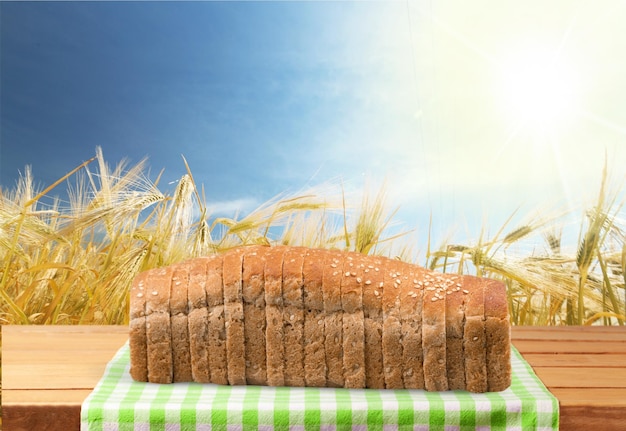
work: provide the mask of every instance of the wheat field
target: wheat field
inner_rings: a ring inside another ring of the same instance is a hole
[[[325,184],[309,190],[278,196],[243,216],[230,218],[214,216],[189,167],[170,195],[159,190],[159,178],[152,182],[147,178],[145,160],[131,166],[124,161],[112,168],[106,163],[101,149],[97,147],[95,156],[44,189],[38,190],[28,168],[13,190],[0,190],[0,323],[5,324],[128,324],[128,287],[138,272],[196,256],[220,252],[239,245],[256,243],[298,245],[344,249],[410,260],[416,250],[404,233],[389,233],[396,212],[389,210],[384,188],[361,196],[347,196],[340,184]],[[577,215],[564,213],[532,218],[525,224],[510,227],[508,222],[489,238],[479,231],[471,243],[428,244],[418,264],[444,272],[468,273],[501,279],[507,284],[512,323],[518,325],[624,324],[626,320],[626,226],[618,193],[609,191],[608,176],[604,171],[595,204],[578,212],[576,242],[569,253],[563,245],[563,224]],[[67,201],[50,198],[58,187],[67,187]]]

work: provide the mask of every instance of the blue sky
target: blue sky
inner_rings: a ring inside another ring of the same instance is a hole
[[[626,32],[626,3],[622,1],[478,2],[408,0],[404,1],[244,2],[0,2],[0,186],[11,189],[24,165],[31,165],[36,180],[45,186],[93,155],[98,145],[111,165],[125,157],[134,163],[147,156],[153,177],[164,168],[164,185],[185,173],[181,154],[187,158],[197,182],[205,186],[207,199],[226,209],[238,206],[245,212],[281,192],[340,179],[352,190],[387,180],[390,205],[401,207],[400,220],[424,233],[431,210],[441,233],[454,227],[477,234],[486,217],[496,226],[520,205],[574,205],[581,199],[594,197],[606,151],[616,182],[623,185],[626,160]]]

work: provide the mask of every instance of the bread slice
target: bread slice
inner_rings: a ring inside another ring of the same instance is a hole
[[[130,374],[133,379],[137,381],[144,382],[148,380],[147,354],[146,319],[146,282],[149,272],[141,272],[133,281],[130,291],[130,309],[129,338],[130,360]]]
[[[188,382],[192,380],[190,348],[188,325],[188,299],[189,265],[186,263],[180,263],[175,265],[170,288],[170,316],[172,347],[173,369],[173,382]]]
[[[385,389],[385,383],[383,369],[382,334],[383,330],[382,315],[382,298],[383,276],[383,259],[369,255],[366,260],[366,266],[363,270],[363,302],[364,324],[364,336],[365,340],[364,349],[364,359],[365,365],[366,387],[376,389]]]
[[[305,254],[303,266],[303,300],[305,312],[304,321],[304,374],[306,387],[326,387],[326,369],[324,339],[324,317],[323,312],[324,308],[322,286],[325,251],[320,249],[308,249]]]
[[[217,258],[205,257],[200,257],[186,262],[189,267],[189,283],[187,292],[188,306],[189,310],[188,317],[189,344],[191,357],[191,371],[193,381],[201,383],[207,383],[211,382],[208,354],[209,350],[209,325],[206,289],[208,261]]]
[[[386,389],[400,389],[404,387],[402,376],[402,361],[403,357],[402,334],[402,328],[400,312],[400,287],[402,282],[401,273],[398,262],[388,258],[385,263],[382,293],[383,326],[382,343],[385,385]]]
[[[424,277],[425,271],[421,268],[404,263],[402,271],[402,282],[400,310],[402,328],[403,356],[403,362],[402,376],[405,388],[410,389],[424,389],[424,384],[423,355],[422,340],[422,318],[423,296],[423,288],[419,281]]]
[[[267,385],[272,386],[282,386],[285,384],[284,373],[284,359],[285,355],[283,341],[283,299],[282,288],[283,280],[282,275],[283,259],[286,248],[280,246],[270,247],[265,256],[264,278],[266,317],[266,347]]]
[[[343,358],[344,388],[365,388],[364,333],[363,292],[362,285],[365,265],[363,261],[365,256],[352,252],[348,252],[345,257],[343,267],[341,283],[341,299],[343,310],[342,330],[343,334]]]
[[[228,367],[226,341],[226,332],[225,321],[223,279],[222,275],[223,269],[223,259],[222,255],[216,255],[207,260],[206,291],[208,314],[208,338],[209,344],[208,359],[211,383],[220,384],[224,385],[228,384]]]
[[[343,362],[343,312],[340,288],[344,261],[344,253],[334,250],[326,252],[324,263],[322,287],[324,308],[324,339],[326,370],[326,383],[327,387],[344,387]]]
[[[304,386],[304,360],[303,356],[304,344],[304,320],[303,297],[303,266],[306,249],[302,247],[288,247],[285,253],[283,263],[283,322],[285,358],[285,367],[284,371],[285,385],[297,387]]]
[[[484,310],[484,289],[485,283],[483,279],[468,275],[463,277],[463,292],[468,291],[467,296],[465,310],[465,322],[463,338],[463,346],[465,362],[465,370],[466,390],[478,393],[486,392],[488,388],[487,378],[486,357],[486,344]]]
[[[250,385],[267,385],[266,349],[265,333],[266,325],[264,279],[265,254],[269,247],[263,246],[251,246],[244,249],[243,263],[242,295],[243,299],[245,345],[246,381]]]
[[[446,306],[446,291],[444,287],[443,276],[433,272],[427,272],[424,277],[424,290],[422,314],[422,345],[424,356],[424,371],[425,389],[429,391],[444,391],[448,390],[446,367],[446,322],[445,318]]]
[[[171,281],[173,273],[173,267],[169,266],[148,273],[145,280],[146,294],[150,296],[146,300],[146,321],[147,355],[148,381],[152,383],[172,383],[173,373],[172,345],[169,302]]]
[[[460,277],[453,277],[449,279],[449,284],[446,293],[446,368],[449,390],[465,390],[465,367],[463,347],[463,338],[465,319],[465,300],[468,296],[462,290],[462,281]]]
[[[224,303],[226,335],[226,347],[228,370],[228,381],[230,385],[246,385],[244,318],[242,292],[243,248],[235,248],[223,254],[223,269]]]
[[[510,357],[511,353],[510,342],[510,325],[506,291],[506,287],[504,283],[496,280],[485,280],[484,301],[486,344],[487,348],[486,355],[486,361],[488,385],[488,391],[495,392],[504,390],[511,385],[511,366]]]

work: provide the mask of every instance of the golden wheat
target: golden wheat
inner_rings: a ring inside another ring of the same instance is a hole
[[[180,178],[172,195],[164,193],[157,188],[160,176],[153,182],[145,177],[146,161],[130,166],[124,161],[112,168],[106,164],[101,149],[97,147],[95,156],[41,191],[36,188],[30,170],[26,169],[13,191],[0,190],[0,320],[4,323],[40,324],[71,323],[127,324],[128,288],[137,272],[196,256],[216,253],[243,244],[282,244],[344,249],[397,257],[414,262],[408,231],[395,229],[395,211],[388,211],[384,186],[377,193],[347,196],[342,184],[334,182],[289,194],[285,193],[267,201],[243,217],[214,217],[186,162],[187,173]],[[577,246],[569,253],[563,237],[564,220],[572,213],[535,216],[511,229],[512,216],[489,239],[482,230],[472,245],[444,241],[436,250],[431,250],[430,228],[424,266],[446,272],[469,273],[502,279],[507,284],[513,324],[557,325],[564,324],[624,324],[626,320],[626,226],[618,193],[608,191],[608,175],[605,170],[595,204],[583,214]],[[63,202],[49,197],[52,190],[67,181],[69,201]]]

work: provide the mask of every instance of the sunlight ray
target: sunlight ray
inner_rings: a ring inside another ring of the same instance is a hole
[[[434,23],[448,34],[475,53],[481,58],[493,65],[497,63],[497,62],[494,56],[474,43],[470,38],[451,27],[448,24],[441,20],[436,16],[432,15],[431,18],[433,23]]]

